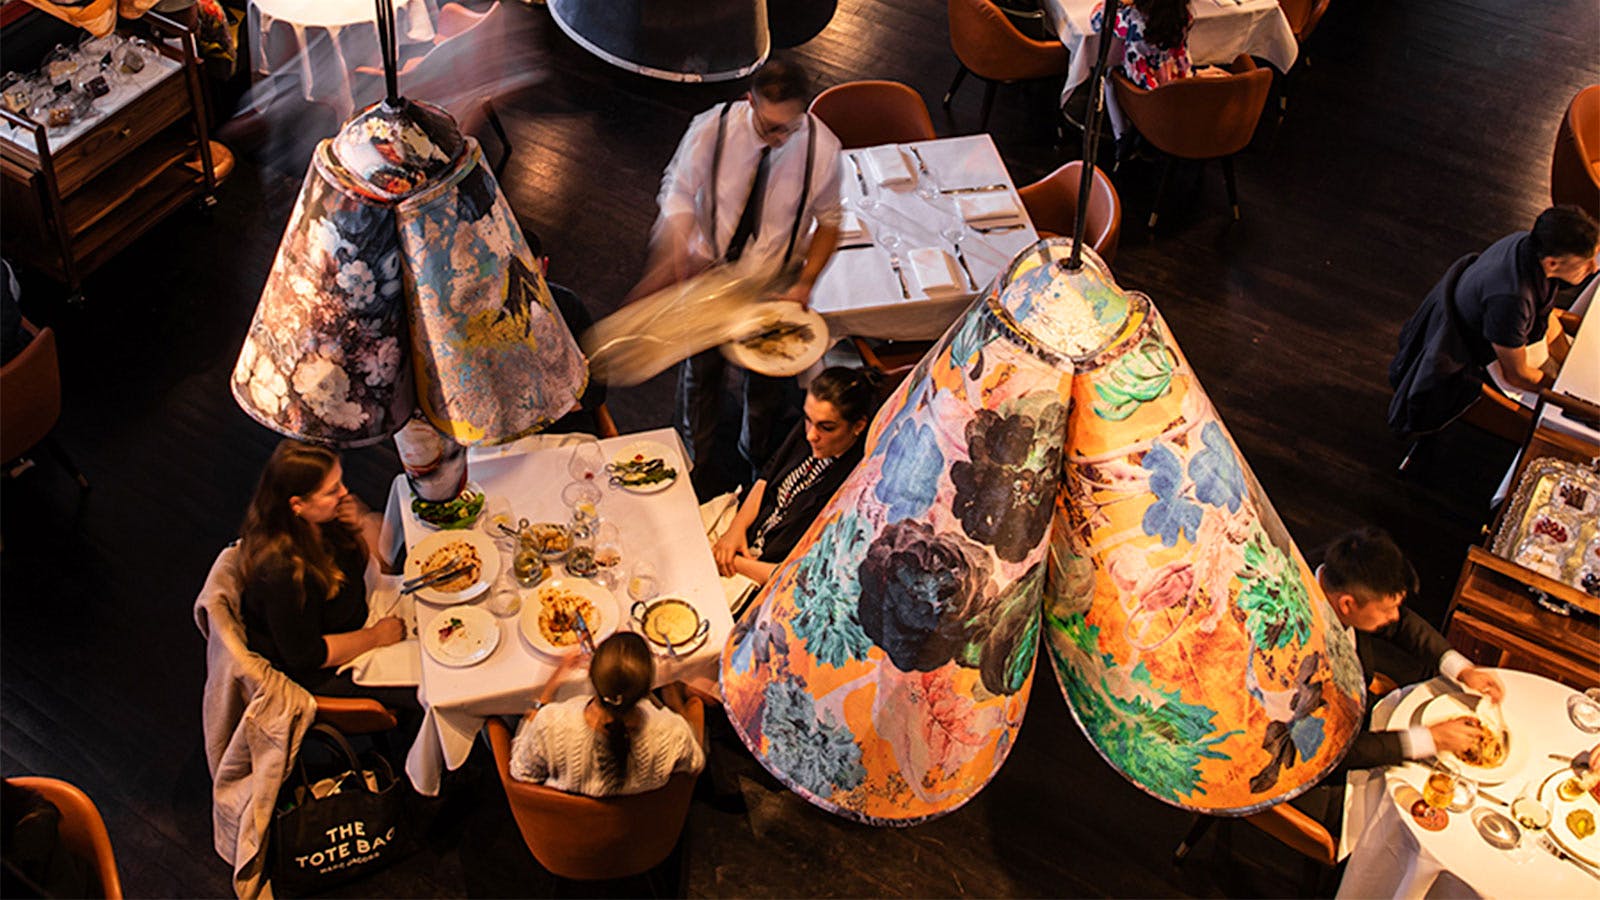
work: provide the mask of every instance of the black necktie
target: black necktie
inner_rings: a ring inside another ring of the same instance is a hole
[[[768,177],[771,146],[762,146],[754,179],[742,214],[731,237],[725,257],[730,262],[737,261],[742,255],[748,243],[759,231],[760,222]]]

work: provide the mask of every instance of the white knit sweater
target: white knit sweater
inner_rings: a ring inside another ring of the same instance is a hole
[[[583,714],[590,697],[579,696],[543,707],[533,719],[524,719],[513,740],[510,772],[516,780],[539,783],[558,790],[590,796],[601,796],[642,793],[661,787],[677,772],[697,773],[704,767],[705,757],[686,719],[669,710],[657,708],[647,699],[637,706],[642,721],[631,733],[631,750],[626,781],[615,788],[608,788],[599,763],[604,750],[605,734],[589,727]]]

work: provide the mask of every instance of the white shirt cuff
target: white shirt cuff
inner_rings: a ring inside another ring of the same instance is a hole
[[[1400,737],[1401,750],[1403,757],[1409,760],[1421,759],[1434,756],[1436,752],[1436,747],[1428,727],[1424,726],[1414,726],[1398,733]]]
[[[1473,667],[1472,661],[1460,653],[1452,649],[1443,654],[1439,663],[1439,673],[1451,679],[1458,682],[1462,672]]]

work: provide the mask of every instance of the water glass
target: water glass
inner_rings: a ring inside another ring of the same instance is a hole
[[[630,598],[636,602],[647,602],[655,598],[659,592],[659,579],[654,565],[647,560],[638,560],[633,566],[628,583],[628,593]]]
[[[593,484],[600,479],[604,472],[604,456],[598,440],[590,435],[577,436],[574,442],[568,464],[568,472],[574,481]]]

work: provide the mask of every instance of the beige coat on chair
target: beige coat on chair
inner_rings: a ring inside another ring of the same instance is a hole
[[[202,718],[207,760],[213,780],[214,849],[234,868],[234,890],[240,898],[271,897],[265,850],[277,796],[317,711],[312,695],[247,647],[239,607],[242,585],[237,546],[221,551],[194,606],[195,622],[207,640],[207,675],[202,704]]]

